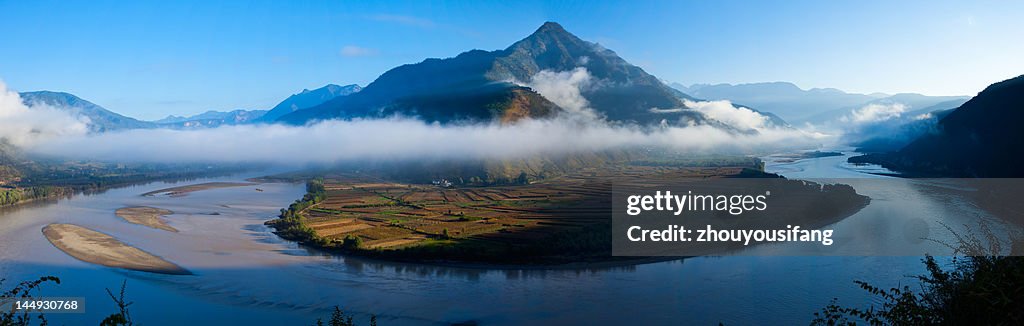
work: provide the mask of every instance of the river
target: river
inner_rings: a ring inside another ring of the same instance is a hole
[[[104,288],[116,289],[125,279],[133,319],[146,325],[179,325],[209,322],[262,325],[308,325],[338,304],[364,324],[370,314],[376,314],[381,325],[435,325],[473,321],[482,325],[565,324],[805,324],[834,297],[847,304],[862,305],[871,297],[852,282],[860,279],[882,287],[916,284],[911,276],[925,271],[919,257],[868,257],[862,256],[794,257],[740,256],[695,258],[614,268],[578,270],[526,270],[472,269],[385,262],[316,254],[277,237],[261,224],[304,193],[304,185],[282,183],[206,190],[183,197],[143,197],[138,194],[176,185],[159,182],[52,202],[39,202],[0,211],[0,276],[19,281],[45,275],[60,276],[62,284],[44,288],[44,295],[86,297],[84,315],[48,314],[56,324],[96,324],[115,309]],[[189,276],[162,275],[113,269],[81,262],[54,248],[39,231],[44,225],[57,222],[77,224],[107,233],[195,272]],[[873,199],[867,208],[838,223],[864,223],[878,229],[901,228],[907,220],[920,220],[962,223],[963,216],[950,201],[923,193],[912,181],[895,181],[902,186],[888,189],[854,188]],[[880,178],[845,163],[847,155],[787,162],[769,160],[766,170],[794,178]],[[180,234],[128,224],[113,214],[117,208],[136,205],[152,206],[175,211],[168,219]],[[197,180],[189,182],[240,181],[250,175]],[[893,235],[893,243],[903,243],[905,236]],[[894,218],[878,220],[879,211]],[[749,250],[772,250],[770,245]],[[910,207],[893,204],[910,201]]]

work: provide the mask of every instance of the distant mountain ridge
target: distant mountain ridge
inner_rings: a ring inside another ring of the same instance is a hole
[[[326,102],[340,96],[344,96],[361,91],[363,88],[356,84],[341,86],[333,84],[325,85],[327,86],[312,90],[305,89],[301,92],[290,96],[272,108],[257,120],[263,122],[272,122],[284,115],[300,110],[309,108]]]
[[[596,112],[614,121],[649,123],[665,120],[672,122],[705,122],[704,116],[692,110],[672,110],[685,108],[682,100],[690,97],[669,87],[655,77],[617,56],[614,52],[594,43],[583,41],[556,23],[547,22],[532,34],[503,50],[490,51],[472,50],[447,59],[427,59],[419,63],[399,66],[384,73],[360,92],[331,100],[321,105],[282,116],[279,121],[295,124],[303,124],[311,121],[337,118],[382,117],[397,115],[419,117],[428,121],[448,122],[465,120],[478,121],[500,120],[506,122],[528,117],[545,117],[555,114],[559,107],[525,85],[540,71],[564,72],[583,67],[595,81],[595,86],[582,89],[582,94]]]
[[[234,125],[252,123],[259,119],[269,111],[265,110],[243,110],[242,109],[225,112],[212,110],[199,114],[187,117],[177,116],[169,116],[163,119],[152,121],[162,127],[168,127],[181,129],[196,128],[206,128],[215,127],[223,125]]]
[[[915,114],[920,114],[938,110],[954,108],[967,101],[971,97],[963,96],[930,96],[913,93],[902,93],[879,98],[852,106],[839,108],[827,111],[812,116],[804,120],[811,122],[818,123],[833,122],[851,113],[852,111],[865,106],[874,104],[879,105],[892,105],[899,104],[904,106],[907,111],[906,115]]]
[[[328,84],[322,87],[312,90],[304,89],[300,92],[292,95],[268,110],[257,110],[211,111],[189,117],[171,116],[153,122],[163,126],[182,129],[195,128],[208,128],[223,125],[236,125],[240,124],[272,122],[282,115],[316,106],[332,99],[361,91],[361,87],[356,84],[341,86],[334,84]]]
[[[817,88],[805,90],[792,83],[786,82],[763,82],[761,83],[733,84],[697,84],[686,86],[676,83],[671,84],[676,88],[694,97],[709,100],[726,100],[756,107],[761,110],[774,113],[789,121],[800,120],[821,112],[828,110],[854,106],[876,99],[877,97],[869,95],[849,93],[833,88]]]
[[[965,101],[970,97],[962,96],[929,96],[911,93],[904,93],[892,95],[880,93],[864,94],[850,93],[834,88],[813,88],[805,90],[792,83],[786,82],[763,82],[759,83],[733,84],[696,84],[688,86],[673,82],[672,86],[694,97],[709,100],[729,100],[735,103],[752,106],[764,111],[775,113],[787,121],[820,123],[833,122],[854,110],[870,104],[904,104],[910,111],[918,110],[944,102],[955,101]]]
[[[1024,175],[1021,165],[1024,159],[1024,129],[1018,125],[1024,120],[1024,75],[991,85],[976,96],[948,114],[938,122],[937,132],[923,135],[896,152],[871,154],[850,158],[852,163],[876,163],[890,169],[914,175],[966,177],[1020,177]]]
[[[178,129],[212,128],[224,125],[234,125],[274,121],[264,117],[276,110],[278,114],[284,114],[317,105],[331,99],[360,91],[361,87],[354,84],[343,86],[330,84],[314,90],[306,89],[287,98],[270,110],[246,110],[218,111],[212,110],[192,116],[179,116],[171,115],[155,121],[144,121],[118,114],[77,96],[66,92],[46,91],[23,92],[18,94],[27,106],[46,105],[71,113],[76,116],[88,118],[90,122],[88,126],[91,132],[102,132],[135,129],[167,128]]]
[[[41,104],[51,106],[58,109],[67,111],[75,115],[87,117],[90,121],[89,126],[90,130],[94,132],[99,132],[119,130],[157,128],[156,124],[150,122],[142,121],[115,113],[95,104],[68,93],[63,92],[43,91],[18,93],[24,103],[29,106],[37,105]]]

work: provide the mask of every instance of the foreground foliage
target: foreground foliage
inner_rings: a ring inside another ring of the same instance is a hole
[[[860,281],[855,282],[862,288],[881,299],[881,305],[862,309],[839,306],[834,298],[831,304],[815,315],[814,325],[854,325],[858,320],[873,325],[965,325],[969,324],[988,325],[1024,325],[1024,257],[968,257],[964,259],[955,259],[950,270],[944,270],[931,255],[923,259],[929,273],[916,277],[921,283],[922,292],[916,293],[908,286],[885,290]]]
[[[49,283],[60,284],[60,280],[56,277],[50,276],[45,276],[35,280],[21,282],[13,288],[0,293],[0,302],[5,302],[14,299],[28,299],[33,297],[33,292],[38,290],[45,284]],[[13,311],[0,311],[0,326],[24,326],[31,325],[33,318],[28,312],[16,313]],[[48,321],[42,313],[35,316],[39,325],[48,325]],[[0,289],[2,289],[4,279],[0,279]]]
[[[313,325],[316,326],[357,326],[353,319],[354,317],[346,314],[338,306],[334,306],[331,316],[325,325],[323,320],[318,318]],[[372,315],[369,320],[369,326],[377,326],[376,316]]]
[[[941,243],[954,249],[954,255],[963,254],[953,257],[948,269],[944,269],[931,255],[922,259],[928,273],[914,277],[920,282],[920,292],[915,292],[910,286],[896,287],[886,290],[861,281],[854,282],[879,299],[881,303],[864,309],[840,306],[836,299],[815,315],[812,325],[855,325],[859,321],[874,325],[1024,325],[1024,257],[1019,256],[1024,237],[1019,232],[1011,233],[1010,256],[999,255],[1004,252],[1002,243],[984,221],[977,230],[967,227],[966,235],[958,234],[946,225],[946,229],[953,233],[956,244]]]

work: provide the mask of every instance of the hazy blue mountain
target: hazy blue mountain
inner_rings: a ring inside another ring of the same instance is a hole
[[[68,93],[47,91],[38,91],[19,93],[23,102],[30,106],[38,104],[48,105],[63,110],[67,111],[79,116],[83,116],[89,118],[90,122],[89,127],[91,131],[98,132],[117,130],[147,128],[155,128],[156,124],[150,122],[142,121],[115,113],[95,104]]]
[[[896,118],[870,123],[861,124],[846,129],[844,136],[845,142],[856,147],[859,152],[886,152],[898,150],[923,135],[936,132],[938,121],[966,102],[967,98],[942,102],[920,109],[905,112]]]
[[[784,119],[792,121],[801,120],[810,116],[831,110],[858,105],[876,99],[873,95],[847,93],[837,89],[829,88],[817,88],[804,90],[791,83],[785,82],[763,82],[765,83],[731,84],[696,84],[689,86],[673,83],[673,87],[696,98],[711,100],[727,100],[737,103],[742,103],[760,110],[777,114]]]
[[[337,97],[349,95],[361,91],[363,88],[356,84],[341,86],[333,84],[329,84],[325,86],[314,90],[305,89],[301,92],[290,96],[272,108],[258,120],[264,122],[272,122],[285,115],[300,110],[305,109],[322,104]]]
[[[387,71],[358,93],[336,98],[321,105],[282,116],[279,121],[298,124],[320,119],[366,117],[382,117],[394,115],[413,116],[429,121],[512,121],[525,117],[541,117],[553,114],[558,108],[531,89],[514,82],[527,83],[540,71],[565,72],[580,67],[585,68],[600,86],[583,89],[583,94],[593,108],[611,120],[650,123],[664,120],[705,122],[704,116],[686,109],[668,113],[656,113],[653,109],[671,110],[683,108],[682,99],[688,96],[667,86],[656,78],[597,44],[584,41],[566,31],[559,24],[548,22],[527,37],[502,50],[493,51],[473,50],[448,59],[427,59],[420,63],[404,65]]]
[[[1024,119],[1024,75],[989,86],[976,96],[948,114],[939,121],[935,132],[923,135],[896,152],[870,154],[849,159],[855,163],[877,163],[891,169],[915,175],[959,176],[974,177],[1022,177],[1024,173],[1020,165],[1024,160],[1024,129],[1018,126]]]
[[[283,114],[317,105],[336,97],[358,92],[361,88],[357,85],[341,86],[330,84],[314,90],[305,90],[286,99],[270,110],[254,110],[210,111],[192,116],[178,116],[172,115],[156,121],[142,121],[112,112],[100,106],[69,93],[48,91],[25,92],[19,94],[24,102],[29,105],[44,104],[82,116],[90,119],[89,127],[91,131],[96,132],[131,129],[156,128],[168,128],[183,129],[216,127],[222,125],[233,125],[267,121],[260,119],[276,110],[279,114]]]
[[[955,108],[970,98],[966,96],[929,96],[912,93],[902,93],[868,101],[851,106],[831,110],[800,120],[817,124],[835,122],[857,109],[873,104],[884,105],[902,104],[907,112],[903,114],[908,116],[946,109]]]
[[[235,125],[255,122],[268,112],[267,110],[237,110],[226,112],[212,110],[197,115],[186,117],[172,115],[162,119],[153,121],[161,127],[178,128],[202,128],[215,127],[223,125]]]
[[[968,96],[929,96],[913,93],[902,93],[878,99],[869,103],[901,103],[908,106],[908,110],[924,109],[933,111],[935,110],[928,108],[943,103],[947,106],[952,105],[959,106],[951,103],[955,103],[959,102],[961,105],[971,98]],[[946,107],[947,109],[952,107]]]
[[[671,82],[667,85],[674,89],[680,91],[681,93],[688,94],[693,93],[693,91],[690,87],[680,83],[676,82]]]
[[[856,129],[848,131],[843,135],[845,142],[856,147],[858,152],[867,153],[897,151],[923,135],[934,133],[938,131],[938,122],[954,110],[948,109],[924,112],[915,114],[909,113],[899,118],[861,126]]]
[[[967,97],[963,97],[947,101],[940,102],[936,104],[919,109],[909,111],[903,116],[912,117],[917,117],[924,114],[939,115],[943,117],[950,112],[966,103],[971,98]]]
[[[177,116],[171,115],[167,117],[153,122],[158,124],[175,123],[196,120],[229,120],[241,123],[248,122],[259,118],[269,111],[265,110],[240,110],[228,111],[220,111],[212,110],[191,116]]]

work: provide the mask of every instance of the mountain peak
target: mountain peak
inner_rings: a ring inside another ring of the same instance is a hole
[[[555,22],[548,21],[541,25],[535,33],[546,32],[567,32],[561,25]]]
[[[300,124],[314,119],[383,116],[397,114],[418,116],[429,121],[456,121],[462,119],[497,119],[515,118],[524,116],[539,117],[549,112],[547,100],[533,94],[534,90],[515,85],[531,82],[540,72],[560,73],[580,71],[605,86],[582,90],[589,102],[591,108],[609,120],[647,123],[665,120],[676,121],[700,122],[704,117],[685,111],[674,115],[652,112],[650,108],[675,109],[685,106],[677,93],[663,84],[658,78],[627,62],[612,51],[577,37],[555,22],[546,22],[533,33],[502,50],[493,51],[471,50],[446,59],[427,59],[419,63],[400,66],[386,72],[356,94],[328,102],[311,109],[282,116],[280,120]]]
[[[518,45],[522,45],[533,44],[531,45],[546,44],[555,45],[561,43],[567,43],[571,44],[576,43],[586,43],[573,34],[564,29],[560,24],[553,22],[546,22],[533,33],[527,37],[513,45],[509,48],[514,48]]]

